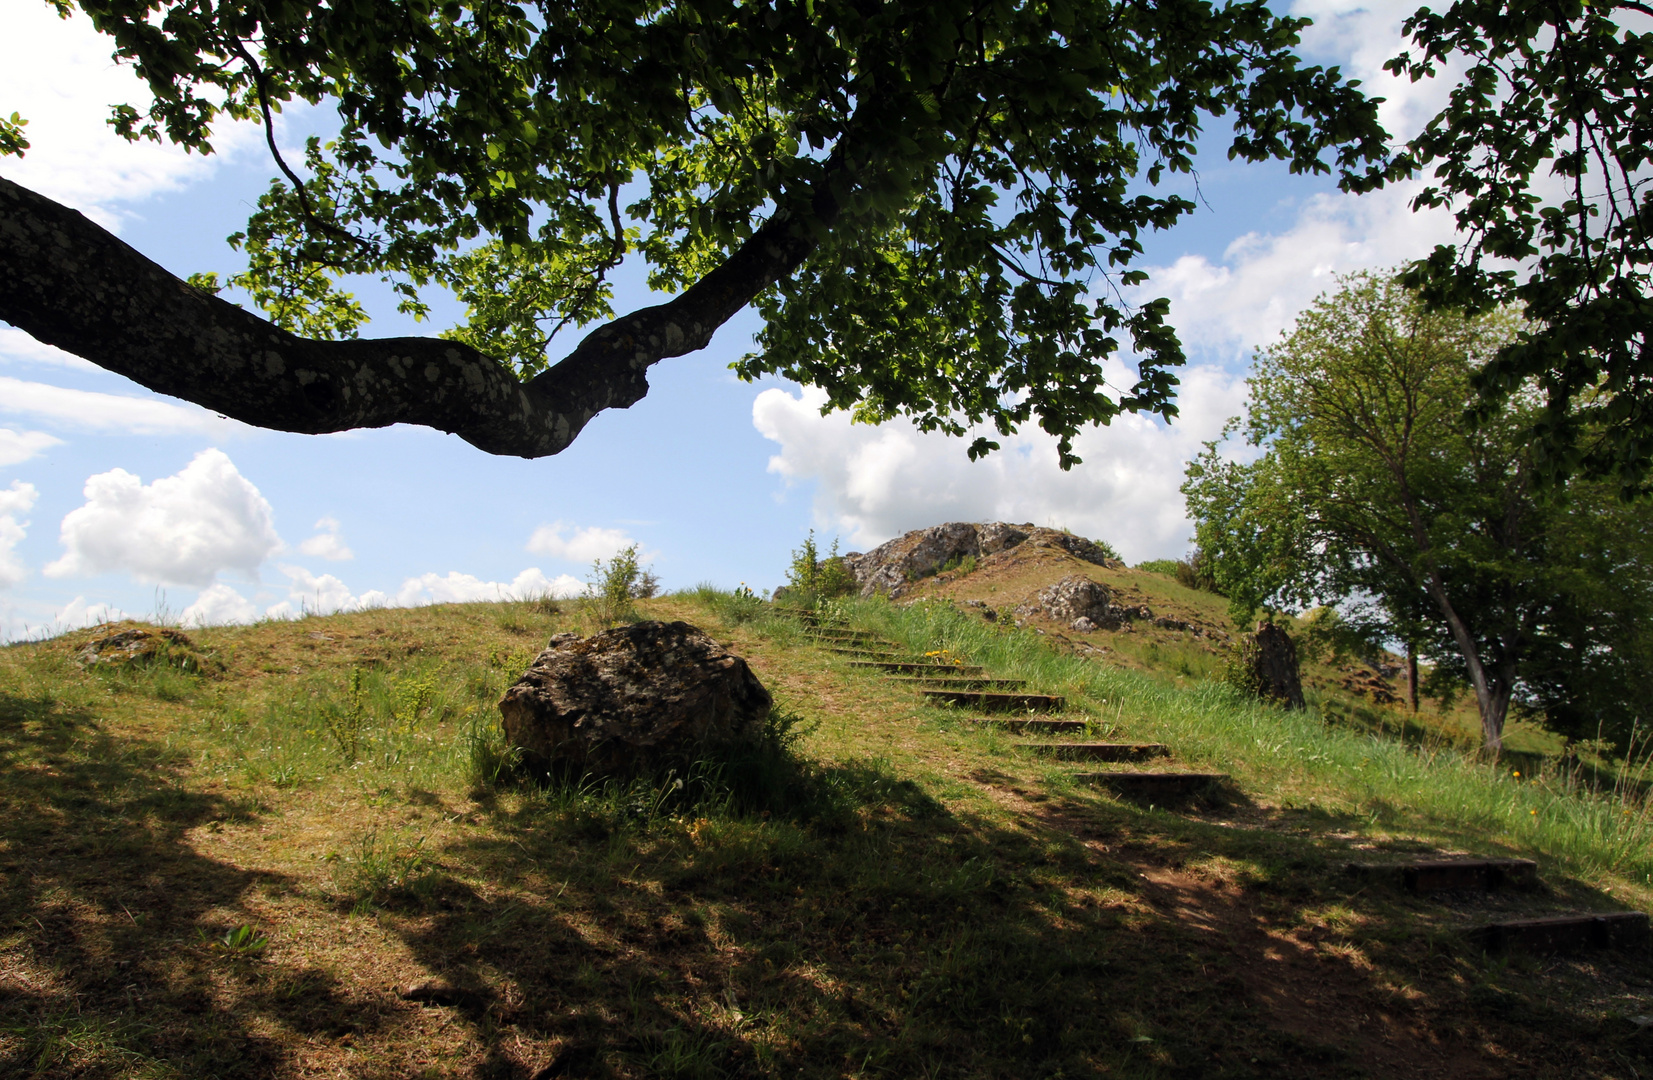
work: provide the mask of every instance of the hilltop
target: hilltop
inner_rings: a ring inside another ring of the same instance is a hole
[[[516,783],[501,757],[494,702],[551,633],[596,629],[579,605],[517,602],[371,611],[187,632],[194,664],[81,665],[94,630],[0,649],[0,973],[0,1073],[23,1076],[467,1077],[968,1076],[1646,1076],[1647,953],[1601,950],[1568,957],[1487,956],[1463,931],[1488,921],[1563,911],[1645,910],[1653,900],[1646,806],[1628,797],[1589,794],[1560,773],[1521,777],[1452,750],[1245,703],[1211,680],[1165,668],[1147,654],[1215,657],[1213,643],[1137,626],[1078,649],[1072,632],[983,614],[1073,566],[1034,548],[1023,559],[919,582],[904,608],[876,598],[835,603],[841,633],[967,664],[1061,697],[1088,737],[1164,742],[1172,767],[1220,770],[1231,778],[1217,797],[1185,806],[1147,806],[1077,782],[1078,765],[1022,752],[1018,737],[922,699],[908,683],[860,666],[773,605],[708,588],[639,603],[640,616],[696,623],[747,660],[776,696],[777,755],[757,778],[541,788]],[[1350,860],[1394,860],[1425,851],[1536,858],[1540,883],[1523,889],[1421,896],[1345,873]],[[1161,576],[1089,563],[1087,572],[1177,619],[1208,616],[1216,603]]]

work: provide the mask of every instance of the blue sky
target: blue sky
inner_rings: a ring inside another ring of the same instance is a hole
[[[1061,474],[1050,439],[1024,432],[982,463],[965,459],[967,441],[920,434],[903,422],[872,428],[818,415],[819,396],[784,382],[741,384],[726,367],[748,347],[756,320],[747,312],[721,329],[708,350],[654,367],[649,396],[629,410],[602,413],[564,454],[533,462],[486,456],[454,437],[410,426],[318,437],[267,432],[222,420],[43,346],[0,322],[0,635],[13,638],[94,619],[110,611],[218,622],[368,603],[411,603],[577,588],[593,559],[635,541],[667,587],[781,583],[790,552],[811,528],[861,550],[902,531],[948,520],[1002,519],[1061,525],[1114,543],[1130,561],[1182,553],[1190,530],[1178,491],[1184,461],[1243,407],[1245,359],[1342,271],[1398,263],[1449,236],[1445,220],[1412,215],[1403,190],[1354,199],[1276,166],[1233,166],[1217,147],[1201,163],[1199,186],[1206,208],[1178,230],[1149,239],[1150,294],[1168,296],[1190,355],[1175,425],[1130,416],[1079,440],[1085,464]],[[224,237],[239,228],[272,171],[256,130],[224,131],[218,156],[204,160],[161,146],[123,144],[102,123],[113,101],[141,101],[136,83],[81,20],[59,21],[42,0],[0,0],[0,113],[22,112],[34,147],[24,160],[0,159],[0,174],[82,210],[176,273],[237,269]],[[1433,110],[1443,87],[1394,85],[1378,69],[1399,46],[1398,25],[1411,5],[1305,4],[1296,9],[1318,20],[1307,44],[1320,62],[1337,63],[1392,98],[1385,114],[1392,130],[1411,131]],[[366,334],[426,333],[385,306]],[[654,301],[635,282],[618,291],[617,308]]]

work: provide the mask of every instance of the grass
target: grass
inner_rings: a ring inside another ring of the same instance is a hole
[[[834,601],[831,616],[925,652],[944,650],[1070,699],[1101,733],[1172,744],[1179,762],[1229,771],[1239,792],[1228,804],[1180,812],[1120,802],[1072,781],[1076,767],[1017,753],[1016,741],[812,647],[801,626],[760,601],[708,587],[638,604],[645,617],[687,619],[748,659],[778,701],[764,750],[652,781],[522,784],[498,735],[494,703],[551,632],[595,629],[578,605],[481,604],[367,612],[192,633],[223,674],[82,671],[72,658],[84,634],[0,648],[0,1073],[9,1076],[301,1077],[762,1076],[1195,1077],[1417,1075],[1647,1076],[1645,1037],[1624,1017],[1649,1012],[1646,957],[1486,958],[1463,945],[1466,922],[1561,907],[1605,908],[1653,903],[1646,809],[1628,787],[1597,793],[1558,766],[1520,780],[1441,739],[1395,737],[1336,712],[1291,714],[1243,703],[1219,685],[1061,655],[1036,633],[996,627],[949,605]],[[1426,900],[1354,885],[1340,871],[1347,859],[1434,848],[1537,856],[1548,886],[1534,895]],[[435,978],[452,988],[439,1004],[401,999],[391,989]]]

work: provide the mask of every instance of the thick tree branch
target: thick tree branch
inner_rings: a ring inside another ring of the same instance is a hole
[[[453,433],[488,453],[532,458],[558,453],[569,445],[591,418],[604,409],[628,407],[647,394],[646,371],[655,362],[704,348],[716,329],[766,288],[801,265],[837,214],[837,203],[830,193],[834,162],[815,185],[809,222],[782,209],[709,274],[669,302],[630,313],[594,330],[562,361],[526,383],[506,366],[458,342],[429,338],[323,341],[304,338],[186,284],[81,214],[0,177],[0,317],[34,337],[164,393],[263,428],[313,434],[410,422]]]

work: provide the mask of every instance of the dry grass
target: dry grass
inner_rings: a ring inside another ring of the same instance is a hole
[[[1397,813],[1362,817],[1320,772],[1271,780],[1269,790],[1194,813],[1131,806],[1072,784],[1067,766],[1018,754],[1013,738],[982,729],[813,647],[795,624],[711,592],[644,602],[646,617],[688,619],[746,657],[806,734],[758,787],[677,800],[650,787],[540,789],[495,783],[494,700],[548,634],[580,620],[526,604],[442,606],[201,631],[195,641],[227,664],[216,679],[153,669],[123,676],[83,672],[72,660],[80,635],[0,649],[0,1074],[77,1077],[1364,1076],[1648,1075],[1646,1036],[1622,1017],[1646,1012],[1646,957],[1493,961],[1462,946],[1458,927],[1498,912],[1608,903],[1633,882],[1547,870],[1549,892],[1434,902],[1355,887],[1340,872],[1350,851],[1406,850],[1439,837]],[[1145,734],[1150,718],[1087,697],[1082,705],[1123,736]],[[268,937],[265,949],[239,952],[222,939],[242,925]],[[441,979],[440,1002],[406,1001],[395,988]]]

